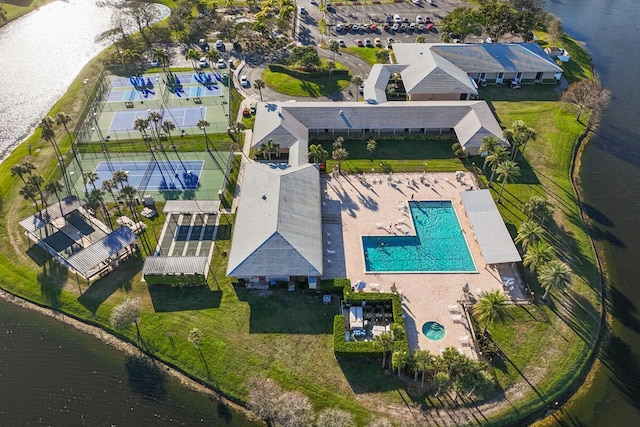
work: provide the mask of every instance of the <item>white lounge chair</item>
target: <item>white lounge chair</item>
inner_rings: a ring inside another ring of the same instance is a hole
[[[455,304],[453,305],[447,305],[447,308],[449,312],[454,313],[458,313],[460,312],[460,308],[459,305]]]
[[[451,317],[452,321],[455,323],[461,323],[462,321],[462,315],[460,314],[453,314]]]
[[[327,249],[327,253],[330,254],[335,254],[336,252],[335,250]]]
[[[376,227],[379,229],[386,229],[385,225],[386,224],[382,222],[378,222],[377,224],[376,222]]]
[[[461,344],[465,345],[469,345],[470,343],[470,339],[468,335],[463,335],[465,336],[459,336],[458,339],[459,340]]]

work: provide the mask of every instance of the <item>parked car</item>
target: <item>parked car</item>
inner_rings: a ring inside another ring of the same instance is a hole
[[[378,28],[376,23],[371,23],[369,27],[369,30],[372,32],[377,32]]]
[[[414,23],[410,23],[412,24],[409,24],[408,30],[411,31],[415,31],[417,27],[418,26]]]
[[[389,15],[386,15],[385,18],[385,22],[387,23],[391,23],[393,22],[393,18]]]
[[[209,45],[206,40],[206,39],[203,38],[199,40],[198,44],[202,51],[205,52],[209,50]]]
[[[244,75],[240,77],[240,83],[242,87],[246,87],[245,88],[250,86],[250,83],[247,76],[245,75]]]
[[[306,9],[304,8],[306,7],[300,7],[300,14],[302,15],[306,15],[307,13]]]
[[[364,44],[362,40],[358,39],[356,39],[354,43],[356,46],[360,47],[364,47]]]
[[[393,17],[393,22],[396,23],[401,23],[402,21],[402,17],[401,19],[400,15],[396,14]]]
[[[200,68],[205,68],[209,67],[209,65],[206,57],[201,57],[198,64]]]
[[[391,31],[397,32],[399,29],[400,25],[398,23],[394,23],[391,27]]]
[[[356,23],[352,25],[351,30],[353,32],[358,32],[360,29],[360,25]]]
[[[424,20],[422,16],[421,15],[417,15],[416,18],[416,23],[419,24],[423,24],[424,22]]]
[[[342,23],[338,23],[335,28],[336,31],[339,32],[343,31],[344,29],[344,25]]]
[[[410,22],[408,18],[404,17],[406,18],[403,18],[402,23],[410,24],[408,23]]]
[[[225,49],[225,46],[222,40],[220,39],[219,38],[216,42],[215,46],[217,50],[222,51],[226,50]]]
[[[257,110],[257,104],[251,104],[250,109],[250,113],[253,115],[255,115]]]
[[[383,28],[386,32],[387,31],[390,29],[390,24],[386,22],[383,24]]]
[[[365,37],[364,42],[365,47],[374,47],[372,40],[370,38],[366,38]]]
[[[428,23],[426,27],[427,30],[430,31],[434,31],[434,27],[433,23]]]
[[[381,47],[382,45],[381,39],[379,38],[375,38],[374,41],[374,45],[377,47]]]
[[[416,30],[420,32],[425,31],[426,27],[424,24],[419,24],[416,29]]]
[[[343,48],[347,47],[347,46],[344,40],[343,39],[339,39],[338,41],[339,47]]]
[[[421,3],[421,0],[411,0],[413,4],[418,5]]]
[[[326,10],[327,12],[331,13],[335,13],[335,9],[330,2],[328,2],[325,4]]]
[[[217,68],[222,69],[226,68],[226,61],[222,58],[220,58],[217,62]]]
[[[402,23],[399,27],[398,32],[403,32],[407,31],[408,27],[409,26],[405,23]]]
[[[159,66],[159,61],[155,58],[149,62],[149,67],[154,68]]]

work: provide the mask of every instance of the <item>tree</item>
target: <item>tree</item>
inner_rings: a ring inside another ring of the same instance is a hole
[[[358,102],[359,94],[359,88],[360,86],[363,82],[364,81],[362,77],[358,75],[353,75],[351,78],[351,83],[356,86],[356,99]]]
[[[379,63],[388,63],[389,61],[389,50],[385,49],[384,50],[380,50],[376,52],[375,57],[376,55],[376,61]]]
[[[63,157],[56,140],[54,128],[55,120],[50,117],[44,117],[41,121],[39,125],[42,131],[42,137],[49,142],[50,142],[54,150],[57,160],[60,165],[63,175],[65,174],[64,161]]]
[[[122,184],[128,184],[128,174],[126,171],[122,170],[117,170],[113,172],[112,177],[113,182],[115,186],[117,190],[118,186],[123,187],[125,186]]]
[[[537,241],[530,245],[527,249],[523,257],[523,266],[528,267],[531,272],[535,272],[542,266],[553,259],[555,252],[552,246],[545,242],[541,241]]]
[[[196,70],[199,59],[201,56],[200,52],[196,49],[190,48],[185,55],[185,59],[191,61],[192,65],[192,66]]]
[[[327,61],[326,65],[329,72],[329,83],[331,83],[331,75],[333,68],[334,70],[336,66],[334,61]]]
[[[248,393],[247,400],[247,406],[256,416],[265,421],[270,422],[276,420],[278,405],[278,397],[283,394],[283,389],[274,381],[270,379],[262,377],[252,377],[247,382]]]
[[[209,49],[205,54],[204,56],[206,57],[210,64],[214,64],[220,57],[220,52],[216,49]]]
[[[262,89],[266,87],[266,86],[265,82],[261,79],[255,79],[254,81],[253,88],[259,91],[261,102],[263,102],[263,98]]]
[[[279,395],[277,401],[277,409],[275,423],[276,425],[290,427],[305,427],[309,426],[313,415],[313,408],[308,397],[301,393],[296,391],[291,391]]]
[[[556,17],[552,15],[549,15],[549,19],[546,26],[548,35],[550,39],[550,43],[553,45],[557,44],[562,38],[564,35],[564,30],[561,21]]]
[[[26,183],[31,186],[38,194],[40,198],[43,208],[47,205],[45,197],[43,191],[43,186],[45,182],[44,178],[40,175],[36,175],[30,174],[27,178]]]
[[[328,151],[323,148],[321,144],[313,144],[309,146],[309,159],[314,163],[325,162],[328,157]]]
[[[491,173],[488,182],[488,186],[491,186],[497,170],[498,166],[505,161],[509,159],[509,154],[508,150],[504,147],[498,146],[491,152],[485,157],[484,163],[484,167],[489,166]]]
[[[119,204],[118,203],[118,199],[115,194],[113,190],[118,187],[114,179],[113,178],[111,179],[104,180],[102,181],[101,190],[105,193],[109,193],[114,201],[118,212],[118,216],[122,216],[122,215]]]
[[[58,181],[54,180],[50,180],[52,181],[47,181],[44,186],[44,190],[48,193],[54,195],[58,201],[58,203],[60,203],[60,199],[59,195],[61,191],[62,192],[64,188],[63,184]]]
[[[566,91],[561,96],[560,101],[568,108],[576,111],[576,121],[580,122],[581,115],[586,111],[591,111],[592,115],[589,119],[589,124],[594,113],[599,113],[607,106],[611,99],[611,95],[610,91],[601,86],[598,76],[594,75],[593,79],[586,79],[569,85]]]
[[[347,150],[343,148],[339,148],[332,151],[332,158],[338,162],[338,171],[341,171],[341,166],[343,161],[347,159],[349,154]]]
[[[503,292],[498,290],[487,293],[481,298],[478,301],[473,307],[473,313],[479,324],[483,324],[484,329],[485,334],[489,325],[494,322],[497,321],[501,322],[505,320],[507,315],[506,304],[506,298]]]
[[[412,356],[413,364],[415,375],[414,380],[417,380],[418,373],[421,373],[421,386],[423,389],[426,373],[434,368],[434,359],[432,354],[427,350],[415,350]]]
[[[425,43],[426,41],[426,37],[422,34],[416,37],[416,43]]]
[[[280,144],[274,143],[272,139],[269,139],[266,143],[262,143],[259,147],[259,151],[262,155],[265,160],[271,161],[271,157],[274,153],[279,158],[279,152]]]
[[[144,140],[148,139],[147,138],[147,133],[146,131],[149,127],[149,118],[148,118],[139,117],[135,119],[133,128],[136,130],[140,131],[141,134]]]
[[[476,8],[466,7],[456,7],[447,15],[441,20],[442,27],[442,34],[445,38],[449,38],[451,34],[459,37],[460,41],[464,43],[466,37],[472,34],[479,36],[482,32],[482,27],[480,23],[482,19]]]
[[[325,408],[318,413],[318,414],[315,426],[320,427],[350,427],[354,425],[354,418],[350,413],[340,409],[334,408]]]
[[[163,131],[167,134],[171,143],[172,148],[176,149],[176,147],[173,143],[171,132],[175,130],[176,126],[173,121],[166,119],[168,120],[163,120],[161,127]]]
[[[96,189],[91,190],[88,196],[89,202],[93,207],[101,207],[104,219],[108,222],[111,227],[111,222],[109,212],[106,204],[104,199],[105,193],[102,189]]]
[[[335,61],[335,56],[337,52],[339,52],[340,47],[338,42],[335,40],[331,40],[328,45],[329,49],[332,51],[333,57],[333,61]]]
[[[163,69],[170,65],[170,56],[166,50],[167,49],[161,48],[153,48],[152,53],[153,51],[153,56],[158,62]]]
[[[523,221],[518,227],[517,234],[515,240],[516,243],[520,243],[523,251],[526,251],[529,245],[535,242],[539,241],[544,231],[540,225],[533,221]]]
[[[343,148],[344,137],[340,136],[336,138],[332,144],[332,149],[334,150],[339,148]]]
[[[290,57],[290,61],[298,67],[304,71],[314,71],[321,65],[321,61],[319,56],[318,51],[316,46],[295,46],[291,51]]]
[[[30,200],[34,203],[36,212],[40,210],[40,208],[36,197],[38,193],[37,189],[32,185],[27,183],[25,183],[25,185],[19,190],[19,194],[26,200]]]
[[[31,175],[31,172],[35,170],[36,166],[30,162],[26,161],[12,166],[10,172],[11,176],[18,176],[26,184],[25,175]]]
[[[390,352],[394,346],[395,340],[391,332],[383,332],[375,337],[374,342],[381,348],[383,353],[382,368],[384,369],[386,365],[386,360],[387,352]]]
[[[535,130],[527,126],[525,122],[521,120],[517,120],[513,122],[512,127],[504,130],[503,133],[506,139],[511,143],[512,146],[511,161],[516,159],[518,149],[520,149],[523,155],[527,142],[532,139],[535,139],[537,135]]]
[[[370,155],[370,159],[372,160],[373,156],[373,152],[374,152],[377,146],[377,143],[375,139],[370,139],[367,141],[366,150],[368,151]]]
[[[522,210],[529,220],[533,220],[540,224],[544,224],[545,221],[552,215],[553,211],[553,207],[549,201],[545,197],[541,196],[532,196],[528,201],[524,203]]]
[[[92,185],[94,189],[97,189],[95,182],[99,180],[100,178],[98,174],[94,171],[88,171],[83,173],[83,181],[85,185],[88,184]]]
[[[548,295],[552,290],[561,289],[571,282],[571,270],[565,263],[556,259],[548,262],[538,269],[538,280],[540,284],[545,290],[542,300],[547,300]]]
[[[503,35],[514,30],[516,21],[518,16],[518,11],[511,6],[505,3],[494,1],[482,5],[479,9],[479,11],[481,18],[478,22],[482,22],[485,31],[490,37],[493,42],[498,42]]]
[[[135,206],[135,198],[137,194],[137,189],[130,185],[128,185],[120,189],[120,198],[123,199],[129,208],[133,218],[137,223],[138,219],[138,215],[137,211],[134,206]]]
[[[501,185],[498,199],[497,203],[500,203],[505,184],[508,182],[511,182],[520,176],[520,168],[513,160],[507,160],[499,164],[499,165],[496,169],[496,173],[501,181]]]
[[[480,155],[485,157],[491,153],[493,153],[497,147],[501,147],[500,141],[497,137],[493,136],[487,136],[482,138],[482,142],[480,146],[478,151]]]
[[[448,388],[451,380],[449,374],[446,372],[437,372],[434,379],[434,382],[437,387],[437,391],[436,391],[435,395],[437,398],[444,389],[445,392]]]
[[[210,122],[204,119],[202,119],[198,121],[197,126],[199,128],[203,131],[205,138],[206,150],[208,151],[210,150],[209,145],[209,141],[208,136],[206,130],[207,127],[210,126]]]
[[[197,328],[194,327],[189,333],[188,337],[188,341],[192,344],[198,349],[199,349],[201,343],[202,337],[201,331]]]
[[[410,359],[408,352],[405,350],[397,350],[392,353],[392,361],[391,361],[393,369],[397,369],[397,374],[400,378],[401,370],[406,367]]]
[[[366,426],[368,427],[393,427],[393,425],[388,419],[384,418],[379,418],[377,417]]]
[[[68,124],[72,122],[72,116],[66,113],[61,111],[56,114],[55,119],[55,124],[63,126],[68,137],[70,142],[70,144],[74,158],[76,161],[81,171],[82,169],[78,155],[76,145],[74,140],[68,128]]]
[[[139,338],[140,334],[138,322],[141,310],[141,303],[139,298],[126,298],[123,302],[116,306],[114,308],[111,313],[109,321],[116,329],[125,330],[133,323],[135,324],[138,336]]]

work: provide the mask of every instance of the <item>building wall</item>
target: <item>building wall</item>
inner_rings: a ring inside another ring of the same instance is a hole
[[[465,100],[469,99],[468,94],[464,94],[465,98],[461,98],[461,93],[449,93],[437,94],[417,93],[409,94],[409,100],[414,101],[452,101]]]

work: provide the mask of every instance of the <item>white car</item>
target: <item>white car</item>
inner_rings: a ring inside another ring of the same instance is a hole
[[[250,86],[250,84],[247,76],[245,75],[244,75],[240,77],[240,82],[241,86],[246,88]]]
[[[220,58],[217,62],[217,68],[222,69],[226,68],[226,63],[224,59],[222,58]]]
[[[422,16],[421,15],[417,15],[416,18],[416,24],[424,24],[424,20]]]
[[[394,23],[398,23],[398,24],[402,22],[402,17],[401,19],[400,15],[396,14],[393,17],[393,21]]]
[[[411,0],[413,4],[418,5],[421,3],[421,0]]]
[[[200,68],[205,68],[209,67],[209,65],[206,57],[201,57],[198,64]]]

